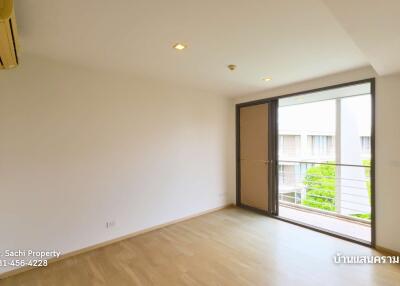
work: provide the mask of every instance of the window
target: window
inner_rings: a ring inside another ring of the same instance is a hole
[[[301,170],[300,166],[298,164],[294,165],[279,165],[280,183],[281,184],[290,185],[295,186],[299,181],[300,183],[302,179],[301,176]]]
[[[362,153],[365,154],[370,154],[371,150],[371,137],[369,136],[361,136],[361,145]]]
[[[334,154],[334,140],[333,136],[311,135],[309,136],[308,137],[308,143],[309,153],[313,156],[333,156]]]
[[[281,165],[279,166],[280,178],[280,184],[290,185],[294,185],[296,181],[295,170],[293,165]]]
[[[372,135],[373,111],[372,105],[373,101],[372,84],[366,81],[365,83],[358,83],[303,93],[299,95],[286,97],[279,99],[278,120],[278,135],[282,135],[278,147],[283,149],[278,155],[279,172],[278,177],[278,215],[283,218],[296,221],[303,224],[364,241],[371,242],[371,234],[368,230],[372,218],[371,214],[374,190],[372,182],[371,171],[371,151],[374,143]],[[290,139],[294,141],[293,137],[287,135],[300,135],[300,150],[296,157],[281,156],[281,152],[290,152]],[[328,221],[325,216],[330,216]],[[365,224],[360,224],[362,219]]]
[[[298,155],[300,151],[300,136],[298,135],[280,135],[279,138],[279,151],[280,155],[287,158],[290,157],[294,157]]]

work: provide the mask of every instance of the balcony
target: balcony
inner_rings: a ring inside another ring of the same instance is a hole
[[[310,226],[353,238],[367,242],[371,242],[371,226],[369,222],[356,220],[328,213],[319,212],[314,209],[312,209],[292,204],[279,202],[279,216],[293,221],[297,221]]]
[[[370,186],[370,167],[367,161],[362,165],[350,165],[320,162],[311,162],[279,161],[279,216],[286,219],[294,221],[338,234],[367,242],[371,242],[371,221]]]

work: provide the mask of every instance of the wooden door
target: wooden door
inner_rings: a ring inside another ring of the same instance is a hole
[[[240,123],[239,121],[240,135],[240,204],[264,211],[268,211],[268,204],[269,166],[268,149],[269,103],[240,107],[239,112]]]

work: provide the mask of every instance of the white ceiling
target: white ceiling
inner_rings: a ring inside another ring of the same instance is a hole
[[[400,71],[400,0],[352,0],[348,1],[328,0],[323,0],[357,45],[364,53],[378,74],[383,75],[394,73]]]
[[[120,0],[116,1],[102,0],[16,0],[17,23],[24,55],[35,54],[66,62],[114,71],[125,72],[151,78],[164,80],[224,95],[241,95],[359,67],[369,65],[369,60],[350,36],[349,29],[337,21],[342,12],[338,6],[334,16],[326,6],[338,0],[327,0],[325,4],[319,0],[163,0]],[[170,47],[177,42],[187,43],[189,48],[180,53]],[[237,71],[231,72],[225,67],[229,64],[237,64]],[[261,81],[266,75],[273,78],[270,82]],[[357,0],[342,0],[343,4]]]

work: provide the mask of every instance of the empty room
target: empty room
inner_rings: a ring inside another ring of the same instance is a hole
[[[203,0],[118,0],[0,0],[0,286],[212,285],[284,286],[299,285],[400,285],[400,0]]]

